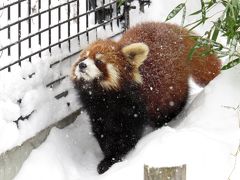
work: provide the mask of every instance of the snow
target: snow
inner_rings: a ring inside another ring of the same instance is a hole
[[[143,179],[143,166],[146,164],[155,167],[175,166],[185,164],[187,165],[187,180],[212,180],[212,179],[225,180],[229,178],[232,180],[238,180],[240,176],[240,158],[233,156],[237,151],[240,141],[240,128],[239,109],[234,109],[239,105],[240,99],[239,93],[240,89],[240,82],[237,80],[240,73],[240,65],[230,70],[225,71],[209,84],[193,101],[184,111],[177,120],[162,128],[146,135],[141,139],[134,150],[128,154],[123,162],[115,164],[104,174],[100,176],[97,174],[96,167],[102,156],[99,146],[91,133],[88,117],[85,113],[79,116],[76,122],[62,130],[54,129],[44,144],[39,148],[33,151],[15,180],[40,179],[64,179],[62,180],[83,179],[95,180],[100,179],[108,180],[115,179]],[[235,158],[237,158],[237,163],[234,170]]]
[[[88,117],[85,112],[80,115],[75,122],[62,130],[54,128],[44,143],[38,148],[33,151],[14,180],[50,180],[54,179],[61,180],[79,180],[83,179],[94,180],[143,179],[143,168],[145,164],[155,167],[175,166],[185,164],[187,165],[187,180],[194,180],[240,180],[240,107],[240,84],[239,80],[240,70],[240,65],[229,70],[224,71],[205,88],[201,90],[190,78],[191,94],[188,104],[182,113],[172,122],[158,130],[152,132],[150,128],[146,128],[146,135],[140,140],[135,149],[126,156],[123,162],[114,164],[105,174],[99,176],[96,170],[97,165],[103,156],[98,144],[92,134]],[[42,59],[36,57],[32,63],[24,62],[21,67],[15,65],[10,76],[8,72],[0,72],[0,153],[20,144],[41,130],[77,109],[80,105],[72,84],[66,77],[61,84],[50,88],[45,87],[51,81],[69,73],[69,68],[75,57],[70,60],[59,64],[50,69],[50,64],[68,55],[68,46],[63,44],[64,50],[52,49],[53,56],[49,57],[49,52],[43,53]],[[131,25],[144,21],[164,21],[168,13],[178,4],[183,1],[177,0],[169,0],[169,4],[162,0],[152,0],[152,4],[149,8],[145,8],[145,14],[139,13],[137,9],[131,11]],[[200,6],[200,2],[198,3],[194,0],[188,0],[187,10],[196,11]],[[21,116],[25,116],[33,111],[28,121],[20,121],[18,128],[13,121]],[[53,97],[65,89],[69,90],[68,96],[57,100]],[[3,54],[1,60],[6,57],[6,61],[0,61],[0,67],[12,62],[13,58]],[[197,29],[198,34],[202,34],[209,25],[208,24]],[[72,41],[73,52],[79,49],[78,42]],[[181,24],[181,15],[170,22]],[[106,37],[105,31],[98,31],[98,36],[102,38]],[[96,32],[90,32],[90,40],[93,41],[96,37]],[[82,36],[81,47],[86,46],[86,37]],[[4,37],[1,43],[6,44],[11,43]],[[36,43],[33,47],[33,51],[41,47]],[[195,19],[191,17],[186,19],[186,23]],[[0,18],[7,16],[4,11]],[[138,0],[132,4],[138,6]],[[114,32],[118,31],[118,27],[114,27]],[[67,107],[67,102],[71,102],[71,106]],[[32,79],[28,76],[34,72]],[[81,24],[85,22],[83,17]],[[62,31],[66,30],[63,25]],[[21,98],[21,103],[17,102]],[[174,101],[169,103],[174,105]],[[14,48],[10,50],[15,52]]]
[[[27,139],[35,135],[36,133],[64,117],[69,113],[75,111],[79,106],[79,102],[77,102],[77,97],[71,82],[67,79],[63,81],[65,88],[69,90],[69,96],[58,100],[54,98],[58,93],[50,88],[46,88],[46,84],[55,76],[53,71],[49,70],[49,64],[46,62],[35,62],[31,68],[34,69],[35,74],[32,78],[28,78],[28,72],[33,72],[29,69],[25,70],[26,67],[29,68],[28,66],[23,67],[11,72],[10,76],[8,72],[2,72],[0,78],[1,83],[0,90],[0,138],[1,142],[8,142],[6,143],[0,143],[0,151],[1,153],[17,145],[19,145]],[[30,114],[31,114],[28,120],[20,120],[17,127],[14,121],[21,117],[25,117]],[[67,108],[67,102],[71,102],[71,106]],[[62,91],[64,87],[59,87]]]

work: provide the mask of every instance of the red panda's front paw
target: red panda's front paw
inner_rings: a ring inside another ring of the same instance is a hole
[[[106,172],[114,163],[119,162],[122,160],[118,158],[104,158],[98,165],[97,170],[99,174],[102,174]]]

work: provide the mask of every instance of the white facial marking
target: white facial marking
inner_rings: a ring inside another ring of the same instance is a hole
[[[86,56],[89,56],[89,53],[91,52],[87,51],[86,54]]]
[[[79,64],[82,63],[84,63],[86,66],[87,67],[82,70],[79,69],[79,65],[77,66],[75,70],[75,74],[77,77],[77,79],[81,79],[81,78],[85,80],[86,81],[91,81],[101,76],[102,73],[101,72],[97,67],[94,62],[95,61],[89,58],[88,58],[85,60],[80,62]]]
[[[109,89],[113,89],[111,88],[117,89],[119,86],[119,77],[120,79],[119,71],[111,64],[107,64],[107,69],[110,75],[110,78],[106,80],[101,82],[101,84],[104,88]]]
[[[101,59],[103,55],[104,54],[97,53],[96,55],[96,59]]]

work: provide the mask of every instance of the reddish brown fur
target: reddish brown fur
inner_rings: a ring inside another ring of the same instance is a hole
[[[73,66],[72,77],[78,89],[83,104],[88,112],[93,132],[104,154],[104,159],[98,164],[98,172],[103,173],[107,170],[115,163],[121,160],[136,144],[142,135],[146,123],[156,128],[164,125],[180,113],[187,101],[188,91],[188,81],[190,74],[200,84],[205,85],[219,73],[220,69],[220,63],[214,55],[201,59],[199,55],[203,50],[199,50],[193,57],[192,62],[187,58],[190,50],[194,45],[194,41],[189,35],[188,31],[178,26],[162,23],[144,23],[130,29],[125,33],[119,42],[115,42],[110,40],[99,40],[90,45],[86,50],[81,53],[80,58]]]
[[[74,77],[74,72],[76,67],[82,59],[86,57],[86,52],[90,52],[89,53],[88,57],[94,60],[96,60],[96,54],[103,54],[103,55],[102,59],[104,63],[102,66],[104,67],[98,67],[103,73],[103,77],[107,82],[107,80],[112,77],[110,76],[108,70],[107,72],[106,65],[107,63],[111,64],[115,64],[119,72],[120,76],[120,89],[123,84],[124,86],[124,82],[129,82],[132,78],[132,68],[133,68],[128,61],[125,61],[125,57],[121,51],[121,47],[122,48],[120,44],[111,40],[99,40],[89,45],[89,47],[80,54],[80,60],[76,62],[73,66],[72,71],[72,77]]]
[[[188,94],[188,80],[190,75],[201,85],[207,85],[215,76],[219,74],[221,65],[217,58],[213,55],[200,59],[199,56],[193,56],[192,61],[188,60],[188,55],[190,50],[194,45],[194,40],[189,35],[188,31],[178,26],[164,23],[144,23],[129,29],[117,43],[110,40],[100,40],[92,44],[87,50],[90,52],[89,57],[95,59],[96,53],[100,53],[104,54],[103,59],[108,63],[116,64],[121,76],[121,85],[124,85],[124,82],[131,80],[133,75],[132,74],[134,67],[127,61],[122,52],[122,48],[133,43],[137,43],[142,42],[149,46],[149,52],[148,57],[140,67],[140,73],[142,76],[143,82],[141,86],[142,94],[146,102],[146,106],[151,116],[155,119],[157,117],[161,119],[170,114],[173,114],[182,107],[186,101]],[[105,77],[109,79],[109,74]]]
[[[143,77],[142,91],[145,96],[149,110],[156,116],[163,116],[165,112],[173,111],[176,109],[169,105],[169,102],[174,102],[176,107],[178,105],[176,101],[182,102],[188,93],[188,79],[191,74],[200,85],[205,85],[217,75],[219,74],[221,65],[217,58],[213,55],[200,60],[198,57],[194,56],[192,62],[187,59],[189,51],[193,46],[195,42],[190,38],[187,30],[175,25],[163,23],[144,23],[130,29],[125,33],[119,43],[123,46],[133,43],[139,42],[143,42],[148,45],[150,50],[148,58],[140,68],[141,73]],[[161,110],[158,114],[157,110]]]

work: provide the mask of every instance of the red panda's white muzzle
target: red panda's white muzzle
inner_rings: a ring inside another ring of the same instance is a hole
[[[86,81],[91,81],[98,78],[102,75],[102,73],[95,64],[93,59],[88,58],[86,59],[85,60],[80,62],[76,67],[75,72],[75,76],[76,74],[77,79],[82,79]]]

